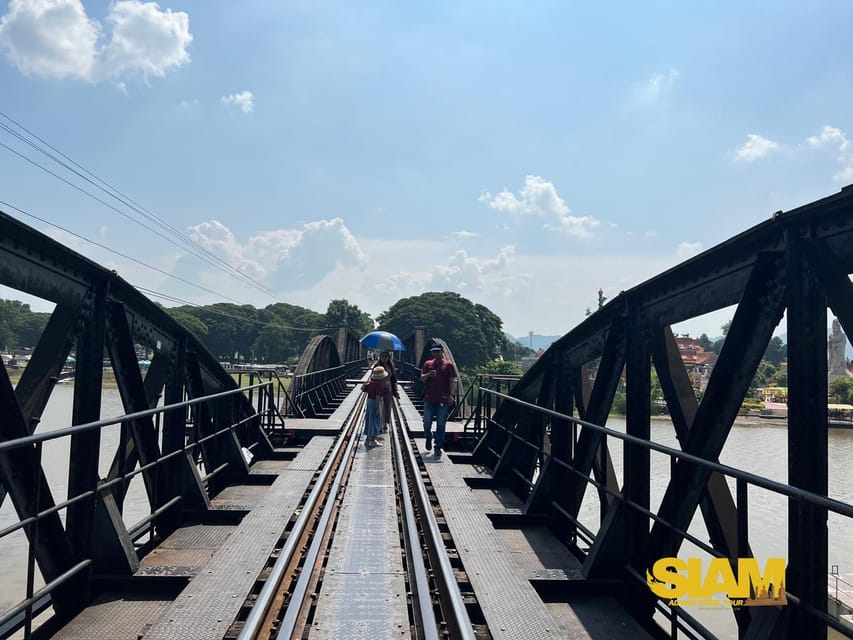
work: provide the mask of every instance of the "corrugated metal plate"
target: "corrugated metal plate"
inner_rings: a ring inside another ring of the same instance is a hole
[[[53,638],[57,640],[137,640],[152,623],[161,617],[171,603],[171,600],[154,599],[149,595],[120,596],[113,594],[103,594],[95,602],[73,619],[59,632]]]
[[[504,529],[496,530],[487,516],[475,492],[460,485],[460,479],[471,472],[470,465],[454,465],[448,458],[426,465],[448,526],[493,638],[635,638],[648,637],[636,623],[610,599],[600,598],[592,611],[585,608],[575,611],[570,605],[554,608],[545,605],[528,580],[538,571],[570,570],[578,565],[556,540],[549,540],[545,528],[532,527],[529,535],[523,530]],[[599,626],[598,620],[611,621],[610,626]],[[587,624],[594,617],[596,624]]]
[[[279,473],[287,468],[291,461],[289,460],[276,460],[260,460],[255,462],[250,469],[250,473],[255,474],[272,474]]]
[[[335,437],[319,436],[315,436],[309,441],[295,459],[288,464],[288,469],[297,470],[308,470],[315,471],[320,468],[326,456],[335,440]]]
[[[216,509],[231,509],[250,510],[256,505],[260,503],[269,489],[269,486],[261,485],[240,485],[226,487],[210,500],[212,507]]]
[[[158,549],[168,548],[173,549],[214,549],[220,546],[236,528],[236,525],[209,525],[195,524],[179,528],[158,545]]]

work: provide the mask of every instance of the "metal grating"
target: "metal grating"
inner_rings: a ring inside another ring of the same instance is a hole
[[[410,632],[407,608],[407,597],[397,521],[393,466],[391,462],[390,446],[369,450],[359,447],[344,497],[316,608],[315,619],[310,635],[311,639],[334,640],[341,638],[410,638]]]
[[[496,530],[485,513],[474,491],[465,485],[463,477],[473,470],[469,465],[454,465],[449,459],[443,458],[426,465],[449,529],[470,582],[473,588],[493,638],[636,638],[649,637],[635,621],[610,598],[598,598],[593,601],[593,611],[604,623],[587,626],[591,612],[584,606],[576,612],[572,605],[546,606],[528,580],[539,570],[548,577],[549,571],[563,570],[562,575],[578,565],[566,551],[558,561],[557,541],[543,541],[544,532],[539,530],[527,535],[507,529]],[[542,556],[533,560],[539,553],[537,543],[544,544]]]
[[[137,640],[149,626],[161,617],[171,603],[171,600],[150,599],[154,596],[104,594],[72,620],[54,636],[54,640]]]

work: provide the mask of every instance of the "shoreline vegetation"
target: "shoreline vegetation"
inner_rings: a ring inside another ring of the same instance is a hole
[[[104,369],[102,375],[102,388],[107,389],[114,389],[118,388],[114,372],[109,369]],[[7,373],[13,386],[17,385],[23,373],[24,368],[7,368]],[[242,386],[249,386],[250,382],[247,376],[244,375],[242,381],[239,380],[237,375],[232,374],[232,378]],[[66,386],[74,386],[73,378],[65,380],[59,381],[56,384]],[[285,385],[289,390],[289,378],[284,376]]]
[[[768,420],[760,418],[758,410],[752,410],[750,409],[738,415],[734,422],[744,426],[765,425],[779,425],[777,426],[787,425],[787,420],[782,419],[776,420]],[[102,388],[107,389],[117,389],[117,384],[115,378],[114,372],[110,370],[104,370]],[[23,369],[16,368],[6,370],[13,385],[17,384],[23,372]],[[651,418],[652,422],[670,422],[669,416],[665,415],[653,415]],[[614,417],[625,418],[624,414],[611,412],[610,416]],[[65,382],[59,382],[58,384],[73,386],[73,380]],[[250,382],[244,378],[242,385],[247,386]],[[235,382],[239,381],[235,375]]]

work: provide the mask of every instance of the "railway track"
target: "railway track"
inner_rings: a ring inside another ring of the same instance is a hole
[[[339,637],[342,632],[353,637],[385,637],[392,632],[394,637],[433,639],[490,639],[467,580],[425,479],[420,458],[409,435],[405,417],[396,404],[391,427],[383,446],[369,451],[362,445],[365,404],[363,396],[355,404],[324,463],[311,484],[300,507],[226,637],[241,640]]]

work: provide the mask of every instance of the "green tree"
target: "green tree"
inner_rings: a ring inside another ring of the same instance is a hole
[[[829,386],[831,395],[835,402],[841,404],[853,404],[853,379],[844,377],[840,377],[831,381]]]
[[[350,304],[346,299],[334,299],[329,304],[325,316],[325,320],[326,326],[330,329],[342,326],[346,326],[353,330],[359,337],[373,330],[374,326],[374,322],[370,315],[360,310],[358,306]]]
[[[194,334],[197,338],[203,342],[208,332],[208,328],[206,324],[197,317],[188,312],[185,308],[173,307],[175,308],[164,308],[169,315]]]
[[[219,359],[229,361],[235,358],[243,360],[251,359],[252,346],[261,327],[257,318],[257,309],[250,305],[239,305],[228,303],[216,303],[216,304],[198,307],[186,306],[174,308],[178,311],[196,318],[208,328],[204,336],[198,336],[209,350]],[[170,311],[177,320],[174,310]]]
[[[324,315],[306,308],[286,303],[276,303],[266,307],[258,313],[258,319],[265,324],[275,326],[283,331],[268,332],[260,342],[256,342],[256,347],[263,347],[262,351],[256,351],[256,356],[263,362],[280,362],[294,360],[301,355],[311,338],[325,332],[329,326]],[[276,336],[284,344],[273,348],[270,342],[270,335]]]
[[[501,352],[501,355],[505,361],[520,361],[522,357],[533,355],[535,352],[528,347],[518,343],[507,340],[505,345]]]
[[[770,341],[763,357],[778,368],[787,357],[787,347],[779,336],[774,336]]]
[[[51,314],[47,313],[32,312],[29,305],[16,300],[0,300],[0,348],[7,351],[25,347],[32,347],[36,345],[49,319]]]
[[[778,374],[778,368],[771,362],[769,360],[763,359],[757,368],[753,383],[750,388],[753,389],[770,386],[777,386],[773,382]]]
[[[702,333],[699,338],[699,342],[702,347],[706,352],[710,352],[714,350],[714,344],[707,335],[706,333]]]
[[[771,378],[769,386],[782,387],[787,387],[788,382],[787,375],[787,364],[782,364],[778,369],[775,375]]]
[[[284,363],[297,358],[301,354],[297,350],[298,339],[295,332],[278,325],[271,324],[264,327],[260,330],[253,346],[253,352],[261,363]]]
[[[495,358],[508,342],[502,330],[502,321],[483,305],[475,304],[456,293],[450,292],[430,292],[400,300],[378,317],[378,327],[404,337],[415,327],[423,326],[428,337],[442,338],[447,342],[460,368],[473,369]]]
[[[483,374],[504,375],[522,375],[522,371],[520,365],[516,362],[501,360],[492,360],[477,368],[477,373]]]

